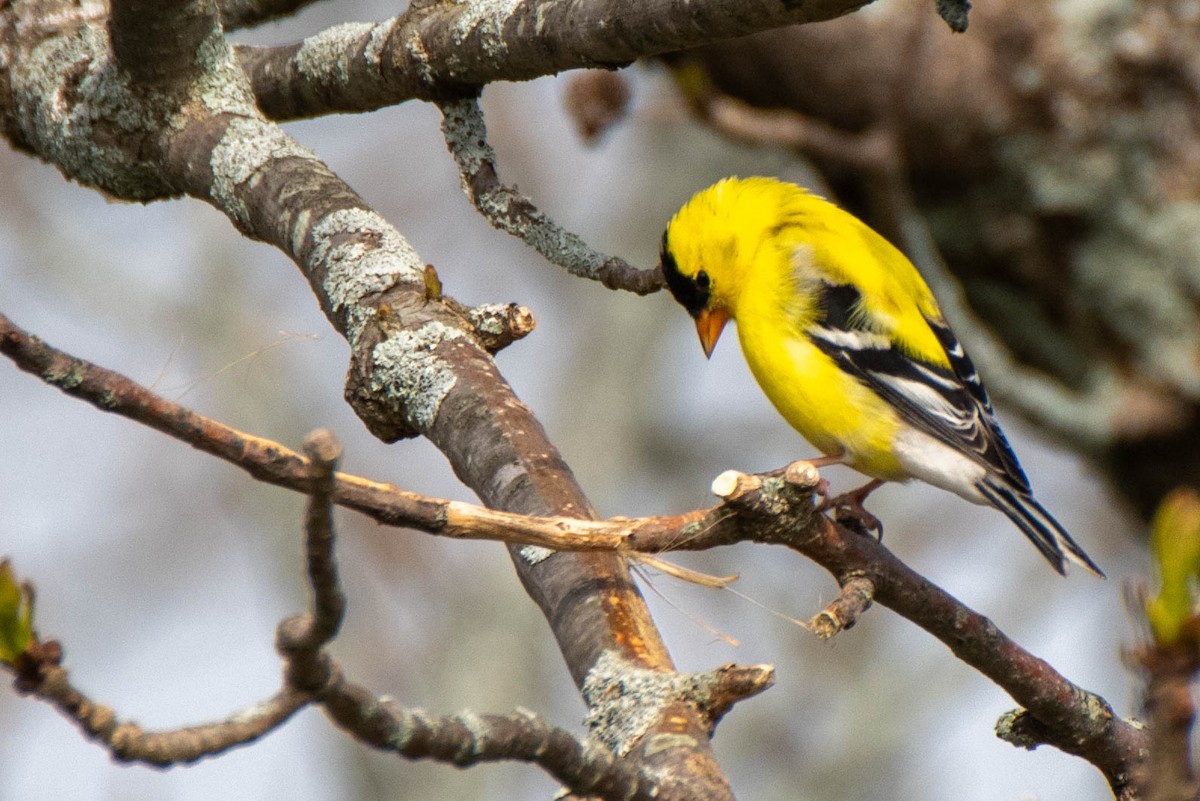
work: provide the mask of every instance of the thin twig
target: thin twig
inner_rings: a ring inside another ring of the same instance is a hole
[[[359,686],[340,679],[322,694],[322,702],[334,722],[368,745],[411,759],[431,759],[465,767],[487,762],[514,760],[534,762],[578,795],[626,801],[679,798],[643,772],[617,759],[608,749],[596,744],[585,744],[565,730],[548,725],[533,713],[522,709],[508,715],[465,713],[435,719],[418,710],[403,708],[392,699],[376,696]]]
[[[139,762],[161,767],[195,762],[253,742],[282,725],[297,711],[312,700],[312,695],[290,688],[284,688],[266,701],[237,713],[222,721],[166,731],[148,731],[135,723],[121,720],[111,708],[95,702],[71,685],[66,669],[58,664],[41,664],[35,683],[23,682],[22,689],[51,704],[72,721],[91,739],[101,744],[117,759],[124,762]]]
[[[635,767],[620,763],[612,753],[601,747],[584,744],[566,732],[543,723],[535,714],[521,710],[509,715],[482,715],[469,712],[434,720],[419,710],[403,708],[392,699],[376,696],[346,679],[341,668],[323,648],[337,633],[345,608],[345,597],[339,581],[334,554],[335,537],[331,518],[335,466],[342,449],[330,431],[320,430],[309,435],[304,442],[311,473],[310,502],[305,522],[307,571],[312,597],[310,612],[284,620],[277,630],[277,648],[286,661],[285,680],[288,686],[315,694],[332,719],[359,741],[413,759],[436,759],[464,767],[487,761],[518,760],[537,763],[577,793],[617,799],[649,799],[663,797],[655,781]]]
[[[0,352],[11,358],[17,366],[65,392],[100,409],[139,422],[241,468],[260,481],[302,492],[310,491],[310,460],[279,443],[234,429],[154,393],[121,374],[58,350],[12,323],[0,313]],[[451,538],[489,539],[560,549],[611,551],[619,547],[624,536],[607,523],[569,518],[536,518],[458,502],[425,497],[395,486],[344,473],[334,473],[333,499],[336,504],[368,515],[386,525],[410,527]]]
[[[338,573],[333,551],[332,499],[336,464],[341,454],[341,448],[331,431],[319,430],[306,437],[304,448],[309,458],[312,477],[312,488],[305,526],[308,573],[313,596],[311,647],[318,647],[331,640],[336,634],[343,619],[346,601],[338,577]]]
[[[749,477],[732,472],[720,476],[714,488],[729,499],[717,507],[671,516],[601,521],[515,515],[459,503],[426,498],[383,484],[343,474],[334,475],[333,501],[388,523],[407,525],[437,534],[529,542],[570,550],[637,550],[656,554],[668,550],[701,550],[742,541],[784,544],[822,565],[835,576],[860,575],[875,585],[874,599],[903,615],[944,642],[959,657],[1001,686],[1046,728],[1043,741],[1093,762],[1117,789],[1125,787],[1145,748],[1145,733],[1117,717],[1105,700],[1072,684],[1051,667],[1010,640],[989,621],[907,567],[875,540],[849,532],[814,511],[812,492],[819,477],[809,464],[796,463],[780,473]],[[0,349],[21,367],[76,397],[144,423],[238,465],[260,479],[302,491],[309,490],[309,461],[282,446],[225,427],[158,397],[120,375],[55,350],[0,317]]]
[[[808,626],[820,639],[829,639],[842,631],[852,628],[859,618],[871,605],[875,591],[874,584],[868,577],[858,574],[852,574],[841,581],[841,589],[838,596],[820,612],[810,620]]]
[[[310,612],[293,616],[278,624],[275,646],[286,662],[285,679],[290,686],[316,693],[326,687],[335,672],[330,659],[322,649],[337,633],[344,615],[346,600],[339,581],[334,552],[335,538],[332,521],[332,501],[336,463],[342,449],[330,431],[320,430],[309,435],[305,442],[305,450],[309,457],[310,500],[305,519],[307,572],[312,599]]]
[[[482,112],[476,97],[438,102],[443,115],[443,131],[447,145],[458,167],[463,189],[480,213],[496,228],[519,238],[551,262],[562,267],[572,274],[598,281],[608,288],[625,290],[641,295],[658,291],[664,284],[659,270],[641,270],[619,258],[606,256],[592,249],[576,235],[560,227],[517,190],[502,183],[498,176],[496,155],[489,143]]]

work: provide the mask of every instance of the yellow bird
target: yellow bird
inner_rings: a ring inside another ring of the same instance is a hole
[[[768,178],[726,179],[696,194],[670,221],[662,240],[661,268],[671,293],[693,318],[706,356],[711,354],[728,320],[735,320],[744,356],[759,385],[782,416],[832,462],[844,463],[876,480],[845,497],[860,512],[862,499],[882,482],[919,479],[980,505],[990,505],[1005,513],[1061,574],[1068,559],[1103,577],[1103,572],[1033,496],[1030,485],[998,424],[979,375],[943,317],[934,296],[907,257],[857,218],[798,186]]]

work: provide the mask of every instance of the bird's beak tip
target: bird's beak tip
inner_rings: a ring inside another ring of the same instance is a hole
[[[701,311],[695,320],[696,329],[706,358],[710,358],[725,326],[730,318],[728,313],[721,309],[706,309]]]

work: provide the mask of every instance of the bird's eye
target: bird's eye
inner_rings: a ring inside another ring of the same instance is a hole
[[[695,280],[698,286],[703,289],[707,289],[710,285],[710,277],[704,270],[700,270],[697,274]]]

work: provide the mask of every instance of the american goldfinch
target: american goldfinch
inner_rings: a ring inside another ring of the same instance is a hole
[[[696,194],[670,221],[662,240],[661,268],[672,295],[692,315],[705,354],[710,356],[728,320],[735,320],[744,356],[759,385],[783,417],[832,461],[840,461],[875,479],[854,495],[857,503],[880,482],[919,479],[980,505],[990,505],[1005,513],[1061,574],[1068,559],[1103,577],[1102,571],[1033,496],[1030,485],[998,424],[981,380],[917,270],[901,252],[851,214],[795,185],[760,177],[724,180]]]

